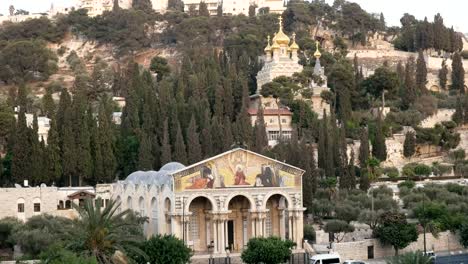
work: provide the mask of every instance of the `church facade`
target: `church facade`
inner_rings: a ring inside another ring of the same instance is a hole
[[[171,163],[163,166],[159,172],[134,172],[124,181],[119,181],[112,186],[112,197],[122,203],[122,209],[132,209],[149,218],[149,222],[145,225],[145,233],[149,236],[153,234],[173,234],[181,239],[197,253],[225,254],[228,250],[232,252],[242,251],[250,238],[276,236],[296,242],[298,250],[302,248],[303,228],[302,181],[303,170],[244,149],[237,148],[187,167],[177,163]]]

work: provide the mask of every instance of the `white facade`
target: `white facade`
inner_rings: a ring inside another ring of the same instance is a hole
[[[105,203],[109,201],[110,197],[110,185],[99,185],[95,188],[91,187],[64,187],[60,188],[53,186],[47,186],[43,185],[35,187],[22,187],[17,184],[15,188],[0,188],[0,200],[3,204],[0,208],[0,219],[7,217],[12,217],[17,218],[22,221],[27,221],[30,217],[41,214],[48,214],[56,216],[60,216],[70,218],[76,218],[77,212],[72,209],[72,203],[78,204],[83,203],[84,199],[90,197],[94,198],[98,193],[97,197],[101,197]]]

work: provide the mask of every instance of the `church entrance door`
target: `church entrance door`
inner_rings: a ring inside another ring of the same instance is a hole
[[[228,246],[230,251],[234,250],[233,249],[234,241],[234,222],[233,220],[229,220],[227,223],[227,228]]]

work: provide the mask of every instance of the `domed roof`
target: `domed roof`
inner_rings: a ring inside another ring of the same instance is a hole
[[[171,173],[180,169],[186,167],[180,163],[176,162],[171,162],[166,164],[158,171],[138,171],[134,172],[127,176],[124,182],[128,183],[139,184],[158,185],[156,186],[168,185],[172,185],[172,180]]]
[[[161,167],[160,171],[175,171],[181,169],[185,167],[184,165],[178,162],[170,162]]]
[[[275,39],[276,38],[276,34],[275,33],[273,40],[273,44],[272,42],[271,49],[273,49],[271,50],[280,49],[280,45],[278,43]]]
[[[295,37],[296,35],[297,34],[293,33],[292,38],[293,43],[288,47],[292,50],[299,50],[299,46],[298,45],[295,41]]]
[[[273,42],[275,42],[279,44],[280,45],[289,45],[290,39],[283,31],[282,28],[282,18],[280,15],[279,20],[279,30],[273,39]]]

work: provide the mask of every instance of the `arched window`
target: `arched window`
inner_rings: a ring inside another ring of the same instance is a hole
[[[128,196],[127,201],[127,207],[128,209],[133,210],[133,209],[132,202],[133,204],[131,196]]]
[[[146,212],[145,208],[144,199],[145,198],[141,197],[139,199],[139,212],[141,216],[146,216]]]
[[[71,209],[72,205],[71,207],[71,201],[70,200],[66,200],[65,203],[65,209]]]
[[[58,206],[58,210],[60,210],[64,209],[64,204],[63,200],[59,200],[59,202],[57,208]]]
[[[158,205],[157,201],[155,197],[153,197],[151,201],[151,214],[152,230],[152,234],[154,235],[158,234],[159,230],[158,229]]]

